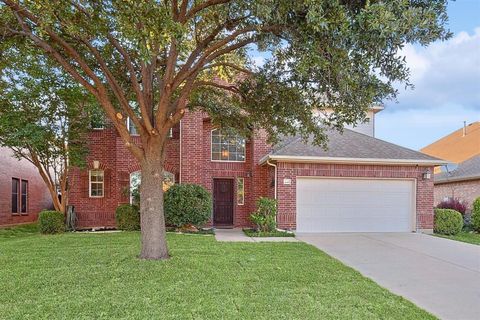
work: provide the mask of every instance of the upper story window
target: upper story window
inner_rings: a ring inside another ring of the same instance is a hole
[[[139,135],[137,129],[134,124],[132,120],[128,117],[127,120],[127,128],[130,134],[135,136]]]
[[[90,170],[89,173],[89,196],[92,197],[103,197],[104,195],[104,171],[102,170]]]
[[[212,161],[224,161],[241,162],[245,161],[245,138],[238,135],[230,134],[223,133],[220,129],[214,129],[211,133],[211,139],[212,143],[211,148],[211,157]]]

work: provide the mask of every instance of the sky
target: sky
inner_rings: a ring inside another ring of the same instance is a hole
[[[458,0],[448,4],[449,30],[454,34],[452,38],[446,41],[433,43],[426,48],[418,46],[407,45],[402,52],[406,57],[408,65],[411,71],[411,81],[416,87],[412,90],[406,91],[402,88],[396,102],[392,101],[385,101],[385,109],[376,115],[376,137],[413,149],[417,150],[462,127],[464,122],[471,123],[480,120],[480,0]]]

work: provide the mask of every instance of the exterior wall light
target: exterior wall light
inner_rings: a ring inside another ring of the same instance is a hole
[[[423,180],[430,180],[431,178],[431,173],[430,169],[427,169],[423,174]]]

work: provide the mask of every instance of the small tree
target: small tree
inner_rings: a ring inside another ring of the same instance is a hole
[[[25,159],[34,165],[48,188],[56,211],[65,213],[68,200],[68,174],[70,165],[83,166],[88,149],[86,147],[86,134],[89,127],[91,108],[94,104],[91,96],[79,85],[53,65],[46,57],[30,52],[11,49],[3,52],[0,59],[0,145],[11,149],[17,159]],[[16,56],[15,60],[5,59],[8,55]]]
[[[250,215],[250,219],[256,226],[257,231],[262,232],[270,232],[275,231],[277,225],[276,221],[277,209],[277,201],[273,199],[261,197],[257,201],[256,206],[257,204],[257,210]]]

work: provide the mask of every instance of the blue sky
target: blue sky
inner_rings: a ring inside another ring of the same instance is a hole
[[[434,43],[426,48],[415,46],[407,46],[403,52],[411,71],[411,80],[415,86],[415,90],[401,90],[396,103],[392,101],[385,101],[385,110],[377,114],[376,125],[376,137],[414,149],[419,149],[424,146],[463,126],[463,121],[471,122],[480,121],[480,0],[459,0],[454,2],[450,2],[448,7],[449,21],[449,28],[454,34],[453,38],[445,42]]]

